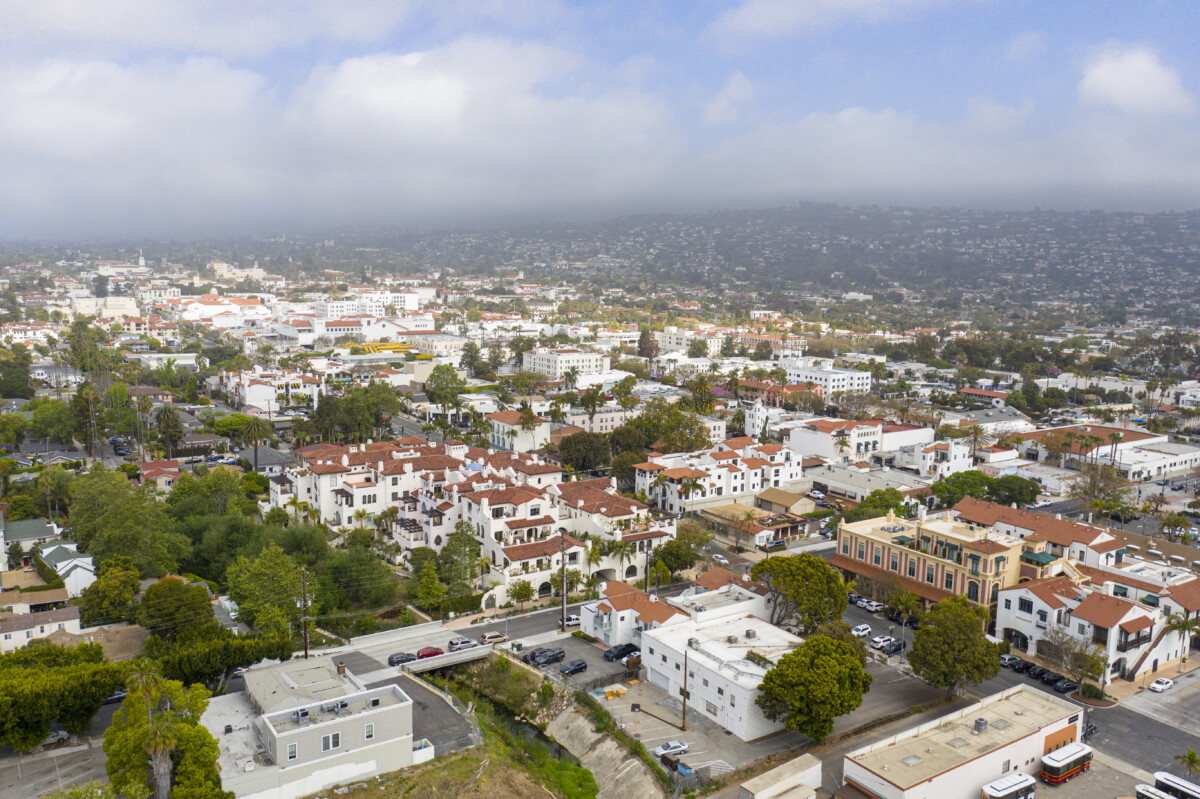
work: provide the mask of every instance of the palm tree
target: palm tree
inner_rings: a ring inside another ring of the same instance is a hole
[[[169,713],[160,713],[149,720],[145,748],[150,757],[151,769],[154,785],[154,799],[168,799],[171,793],[173,768],[172,755],[178,744],[178,728],[175,717]]]
[[[157,409],[154,418],[156,430],[165,443],[167,451],[167,460],[171,459],[173,443],[183,437],[183,426],[174,407],[165,403]]]
[[[162,678],[153,661],[139,660],[135,666],[128,674],[126,681],[126,688],[128,692],[137,695],[141,695],[145,698],[147,711],[147,718],[151,718],[152,706],[152,697],[156,697],[161,688]]]
[[[1183,652],[1179,666],[1179,673],[1183,672],[1182,667],[1192,646],[1193,640],[1196,635],[1200,635],[1200,617],[1188,617],[1187,613],[1177,612],[1171,614],[1167,620],[1166,631],[1180,635],[1183,639]]]
[[[51,496],[57,485],[57,479],[47,466],[39,475],[36,482],[38,489],[46,495],[47,507],[48,513],[52,516],[56,515],[51,506]]]
[[[1182,766],[1189,776],[1200,774],[1200,757],[1194,749],[1190,748],[1185,754],[1175,756],[1174,758],[1179,765]]]
[[[573,366],[564,371],[563,377],[569,388],[573,389],[581,372],[578,367]]]
[[[301,510],[301,506],[307,508],[307,504],[301,500],[295,495],[294,495],[286,501],[285,506],[292,509],[294,518],[298,521]]]
[[[845,453],[850,447],[848,439],[844,432],[840,432],[834,439],[834,446],[843,457],[845,460]]]
[[[271,436],[272,429],[270,424],[260,416],[252,416],[242,428],[241,435],[244,441],[250,442],[253,447],[253,466],[256,474],[258,471],[258,455],[259,443]]]
[[[353,516],[354,519],[358,524],[361,529],[365,527],[365,521],[370,514],[364,508],[360,508],[354,511]]]
[[[609,550],[609,555],[618,559],[621,569],[621,574],[622,578],[624,574],[624,566],[626,562],[630,562],[635,558],[636,554],[635,545],[631,542],[620,540],[612,543]]]
[[[685,512],[686,500],[694,493],[702,493],[703,487],[698,479],[689,477],[683,479],[680,483],[679,491],[684,500],[684,506],[681,507],[681,513]]]

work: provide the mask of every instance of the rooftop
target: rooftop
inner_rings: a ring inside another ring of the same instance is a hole
[[[364,686],[349,672],[339,675],[333,657],[327,656],[308,660],[294,660],[275,665],[251,669],[245,676],[246,691],[252,701],[265,713],[338,699],[364,690]]]
[[[774,626],[749,613],[706,622],[688,622],[643,632],[643,636],[659,641],[664,645],[680,652],[688,650],[691,661],[701,664],[748,689],[757,689],[768,670],[746,658],[751,650],[774,662],[803,643],[803,639]]]
[[[887,773],[884,779],[902,789],[906,790],[1034,733],[1044,727],[1081,712],[1081,708],[1044,692],[1022,686],[1016,686],[943,718],[915,727],[847,754],[845,758],[877,774]],[[975,730],[975,719],[985,719],[988,727],[980,733]]]

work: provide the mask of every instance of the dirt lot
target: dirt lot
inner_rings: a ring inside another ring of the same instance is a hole
[[[331,789],[316,795],[324,799],[423,799],[428,796],[443,799],[521,799],[546,794],[545,789],[533,782],[525,772],[507,765],[493,762],[485,751],[472,751],[437,759],[421,767],[403,772],[392,773],[351,785],[346,794],[335,794]]]

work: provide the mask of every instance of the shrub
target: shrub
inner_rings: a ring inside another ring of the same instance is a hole
[[[581,630],[576,630],[571,634],[575,637],[590,643],[596,643],[599,639],[582,632]]]
[[[1105,698],[1105,693],[1097,686],[1089,682],[1084,681],[1080,688],[1080,695],[1086,699],[1099,700]]]

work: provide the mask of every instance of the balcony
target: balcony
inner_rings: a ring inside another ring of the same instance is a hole
[[[1143,634],[1132,638],[1128,638],[1119,642],[1116,648],[1118,652],[1125,652],[1129,650],[1139,648],[1151,642],[1153,637],[1148,634]]]

